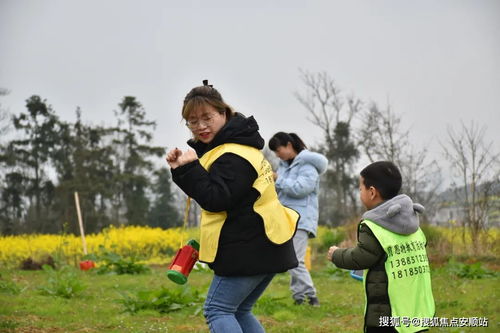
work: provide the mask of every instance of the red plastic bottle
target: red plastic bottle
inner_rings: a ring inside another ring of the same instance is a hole
[[[191,271],[195,264],[198,259],[199,253],[199,243],[194,240],[190,240],[186,245],[179,249],[176,255],[172,261],[168,269],[167,275],[169,279],[178,284],[185,284]]]

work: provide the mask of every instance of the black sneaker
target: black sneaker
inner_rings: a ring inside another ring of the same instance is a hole
[[[320,305],[319,301],[317,297],[309,297],[309,301],[308,299],[309,305],[310,305],[314,307],[319,307]]]
[[[294,305],[302,305],[304,303],[304,299],[294,299]]]

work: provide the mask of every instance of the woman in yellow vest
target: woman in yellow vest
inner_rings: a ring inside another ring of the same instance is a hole
[[[200,227],[200,261],[207,263],[215,274],[208,292],[204,308],[204,313],[211,332],[264,332],[263,327],[251,312],[253,306],[270,282],[276,273],[284,272],[298,265],[292,240],[299,216],[296,212],[281,205],[276,194],[271,166],[260,151],[264,146],[264,141],[258,131],[258,126],[254,118],[235,113],[224,101],[218,91],[205,80],[204,85],[191,90],[184,99],[182,115],[194,137],[187,142],[194,150],[182,151],[176,148],[168,152],[166,159],[171,168],[173,181],[189,196],[195,200],[202,208]]]

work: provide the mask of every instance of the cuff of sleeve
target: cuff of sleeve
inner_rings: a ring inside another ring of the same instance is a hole
[[[340,249],[340,248],[333,252],[332,258],[332,262],[336,265],[340,264],[342,261],[342,256],[344,249]]]
[[[182,175],[188,172],[198,164],[199,164],[199,160],[197,158],[197,160],[190,162],[184,165],[178,167],[174,169],[171,169],[172,176],[174,177]]]

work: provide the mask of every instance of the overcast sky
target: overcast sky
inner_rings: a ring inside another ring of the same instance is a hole
[[[207,78],[236,110],[256,118],[266,141],[277,131],[297,132],[307,143],[314,145],[321,137],[313,125],[307,121],[307,113],[292,94],[303,89],[298,68],[313,72],[326,71],[344,92],[352,93],[366,102],[374,101],[383,107],[389,101],[393,110],[403,118],[403,126],[411,129],[411,138],[416,147],[426,145],[437,157],[441,148],[437,142],[444,141],[447,127],[474,120],[480,125],[486,125],[489,140],[500,142],[500,0],[340,1],[246,1],[247,5],[236,5],[237,1],[110,1],[0,0],[0,87],[8,89],[10,94],[0,99],[1,106],[16,114],[25,111],[25,100],[35,93],[46,99],[61,118],[74,122],[76,106],[82,107],[84,120],[94,124],[114,124],[113,112],[124,95],[134,95],[144,106],[150,119],[158,122],[154,143],[163,146],[185,148],[189,133],[181,121],[180,110],[183,98],[190,89]]]

